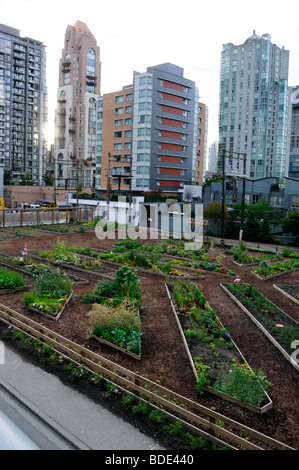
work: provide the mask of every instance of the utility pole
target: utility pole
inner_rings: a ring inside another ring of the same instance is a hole
[[[53,182],[54,198],[54,207],[56,207],[56,166],[55,157],[53,157]]]
[[[108,153],[108,161],[107,178],[107,222],[109,222],[109,214],[110,196],[110,157],[110,153]]]
[[[222,154],[222,208],[221,227],[221,245],[223,245],[223,247],[225,243],[224,240],[224,230],[225,210],[225,149],[223,149]]]
[[[243,165],[244,172],[243,183],[242,198],[241,217],[241,222],[240,229],[242,232],[243,235],[244,223],[244,218],[245,200],[245,189],[246,183],[245,179],[246,169],[246,154],[244,154],[244,160],[243,158],[244,166]]]

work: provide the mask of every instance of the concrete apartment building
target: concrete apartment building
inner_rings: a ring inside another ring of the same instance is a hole
[[[289,177],[299,178],[299,87],[297,86],[290,89],[292,90],[291,97],[291,105],[292,109],[291,120],[290,145],[289,170]]]
[[[102,147],[101,170],[101,189],[105,191],[109,189],[127,193],[131,188],[131,163],[132,155],[131,151],[132,143],[132,111],[133,90],[132,86],[122,88],[122,90],[103,95],[102,99],[103,105],[103,116],[101,129],[102,133]]]
[[[45,170],[47,151],[47,145],[45,129],[48,117],[48,97],[46,83],[46,54],[45,45],[40,41],[26,37],[20,37],[20,30],[4,25],[0,25],[0,165],[12,172],[12,178],[15,183],[19,182],[21,175],[27,174],[37,184],[42,185]]]
[[[133,131],[132,154],[132,189],[136,191],[151,191],[160,190],[171,193],[182,192],[184,185],[195,184],[198,139],[198,110],[199,104],[198,90],[192,81],[184,78],[184,70],[176,65],[167,63],[153,67],[149,67],[145,73],[134,73],[133,86]]]
[[[184,69],[168,63],[149,68],[143,73],[133,72],[133,84],[115,92],[105,95],[99,99],[98,119],[98,148],[102,153],[96,158],[101,167],[101,175],[97,175],[97,189],[103,192],[109,188],[126,193],[137,194],[156,191],[172,194],[182,193],[185,185],[201,185],[206,151],[206,133],[207,113],[206,106],[199,102],[197,89],[194,82],[184,78]]]
[[[76,187],[79,182],[84,187],[92,187],[95,181],[96,150],[97,100],[100,95],[101,74],[100,51],[95,38],[85,23],[77,21],[73,27],[68,24],[65,36],[64,46],[59,64],[59,86],[57,92],[57,106],[55,120],[55,131],[54,152],[56,185],[66,187]]]
[[[229,172],[237,174],[246,174],[247,177],[255,179],[273,177],[280,179],[288,175],[289,163],[290,101],[290,90],[288,86],[289,51],[279,47],[271,42],[269,33],[259,37],[255,32],[241,45],[235,45],[230,43],[223,45],[221,58],[220,97],[219,128],[219,143],[218,164],[219,170],[222,165],[221,159],[223,150],[227,152],[247,153],[245,173],[242,161],[231,158],[226,158],[225,163]]]

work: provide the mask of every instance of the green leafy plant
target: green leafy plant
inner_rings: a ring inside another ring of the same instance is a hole
[[[265,393],[270,390],[271,384],[267,379],[265,375],[261,369],[251,369],[246,362],[237,362],[233,361],[231,365],[226,365],[218,376],[217,380],[213,384],[214,388],[228,394],[245,403],[255,406],[260,406],[265,397]]]
[[[52,250],[40,251],[40,256],[45,258],[50,261],[55,263],[56,264],[68,263],[75,264],[79,264],[80,262],[80,258],[78,254],[70,252],[68,247],[66,246],[64,241],[60,241],[59,237],[56,242],[55,246]]]
[[[0,289],[9,289],[12,291],[17,288],[25,286],[25,281],[23,276],[19,273],[10,270],[4,267],[0,267]]]
[[[72,282],[64,272],[54,268],[51,268],[40,275],[33,287],[32,291],[25,293],[23,297],[24,303],[28,306],[55,316],[59,313],[66,303],[68,298],[72,291]]]

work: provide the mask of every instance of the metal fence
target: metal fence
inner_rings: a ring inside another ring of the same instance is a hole
[[[11,227],[19,227],[31,225],[50,225],[57,224],[80,223],[91,222],[94,218],[94,207],[86,207],[53,208],[41,209],[43,208],[19,209],[16,211],[5,209],[0,211],[0,228]]]

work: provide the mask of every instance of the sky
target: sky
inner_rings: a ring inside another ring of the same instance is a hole
[[[290,51],[289,72],[289,86],[299,85],[299,41],[298,2],[294,0],[279,1],[275,0],[251,0],[247,2],[236,0],[152,0],[145,2],[138,0],[55,0],[0,0],[0,23],[20,30],[20,35],[41,41],[46,45],[47,57],[47,82],[49,102],[48,144],[53,143],[54,129],[54,116],[58,83],[59,61],[64,44],[64,37],[68,25],[74,25],[77,20],[85,22],[96,39],[100,50],[102,68],[101,87],[101,94],[121,90],[123,86],[132,84],[134,71],[145,72],[148,67],[170,62],[184,69],[184,77],[195,82],[199,91],[200,101],[207,105],[209,114],[208,131],[208,146],[218,138],[218,111],[221,49],[223,44],[230,43],[237,45],[243,44],[254,31],[261,36],[267,33],[271,36],[271,42]]]

